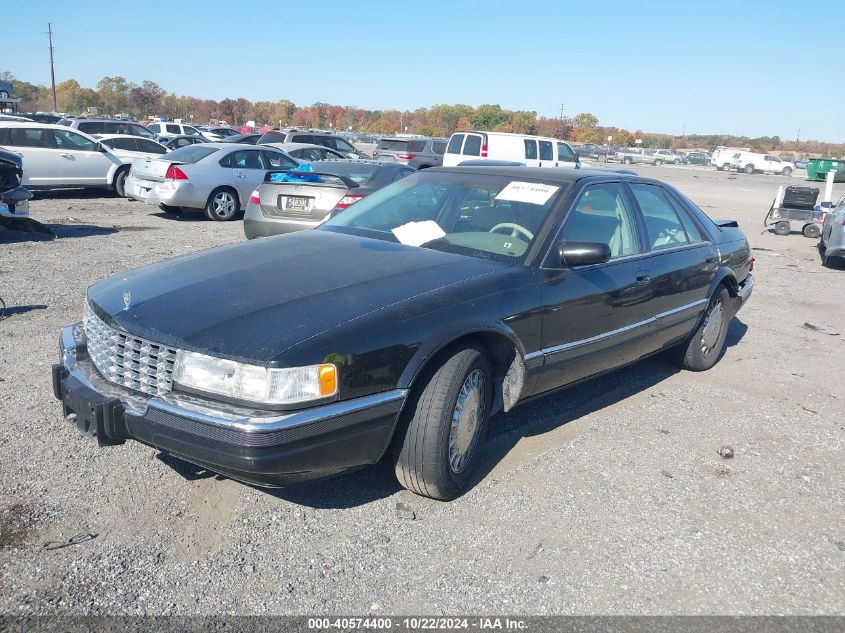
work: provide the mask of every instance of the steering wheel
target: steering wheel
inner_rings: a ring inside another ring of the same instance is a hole
[[[488,232],[493,233],[501,229],[511,229],[510,237],[516,237],[521,234],[528,238],[529,241],[533,239],[533,234],[525,228],[518,224],[508,222],[500,223],[492,227]]]

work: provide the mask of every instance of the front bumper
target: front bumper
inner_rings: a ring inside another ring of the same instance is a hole
[[[324,477],[377,462],[387,449],[408,391],[399,389],[354,399],[291,412],[254,410],[173,392],[157,396],[150,396],[124,388],[103,378],[88,358],[84,344],[77,344],[73,334],[74,326],[62,328],[60,339],[61,362],[52,367],[53,395],[62,402],[64,416],[82,432],[95,437],[101,446],[117,444],[133,439],[218,473],[253,484],[270,487]]]

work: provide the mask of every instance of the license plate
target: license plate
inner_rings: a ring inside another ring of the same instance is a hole
[[[289,210],[306,210],[307,206],[308,198],[299,196],[286,196],[284,204],[284,209]]]

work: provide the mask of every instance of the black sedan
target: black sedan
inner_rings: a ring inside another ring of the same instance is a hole
[[[246,134],[237,134],[222,138],[219,142],[231,143],[250,144],[256,145],[262,134],[258,133],[248,133]]]
[[[244,215],[244,232],[249,239],[299,231],[319,226],[331,213],[342,211],[384,187],[416,172],[414,168],[401,163],[349,159],[315,161],[304,167],[307,171],[288,171],[280,170],[267,172],[264,181],[250,196]],[[289,144],[277,144],[272,146],[289,150]]]
[[[705,153],[701,152],[691,152],[686,154],[685,154],[682,160],[683,164],[706,165],[711,165],[711,159],[709,155]]]
[[[170,150],[173,150],[190,145],[210,142],[203,137],[194,135],[178,135],[176,136],[161,136],[157,138],[158,142],[166,147]]]
[[[430,169],[413,174],[366,197],[316,229],[217,248],[146,266],[103,280],[90,287],[83,320],[61,330],[61,362],[53,367],[53,386],[67,419],[105,445],[134,439],[217,472],[258,485],[275,486],[331,475],[389,458],[402,485],[419,494],[448,500],[466,489],[482,453],[488,419],[527,400],[665,350],[682,367],[695,371],[710,369],[724,352],[729,321],[753,291],[752,258],[747,240],[734,221],[713,221],[672,186],[632,174],[603,171],[474,166]]]

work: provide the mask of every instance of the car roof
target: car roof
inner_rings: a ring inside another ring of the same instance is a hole
[[[425,172],[441,172],[441,171],[503,176],[516,180],[527,178],[565,183],[574,183],[587,178],[617,178],[625,180],[649,181],[656,182],[654,179],[642,177],[633,172],[625,170],[616,170],[597,168],[581,168],[577,169],[565,168],[519,167],[510,166],[474,166],[436,167],[428,168]]]
[[[276,149],[289,150],[293,150],[307,148],[324,149],[332,151],[336,151],[331,148],[321,145],[309,143],[289,142],[280,142],[276,143],[270,143],[262,144],[261,146],[275,147]]]
[[[0,121],[0,125],[4,127],[24,127],[31,128],[35,127],[39,128],[52,129],[67,130],[68,126],[55,124],[43,123],[35,121],[31,122],[27,121]]]
[[[98,139],[102,140],[121,139],[131,138],[132,139],[140,139],[158,142],[148,137],[144,137],[135,135],[117,134],[97,134],[93,135]]]

